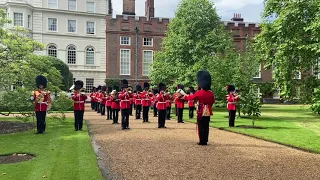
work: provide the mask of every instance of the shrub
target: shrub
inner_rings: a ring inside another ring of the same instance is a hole
[[[65,111],[72,111],[73,109],[73,100],[69,98],[66,94],[67,93],[60,93],[59,97],[58,97],[54,100],[53,105],[51,110],[54,111],[64,112]]]
[[[314,94],[314,96],[312,100],[313,104],[311,106],[311,110],[315,113],[320,114],[320,89],[316,88],[318,89],[315,89]]]
[[[254,83],[251,87],[249,92],[240,98],[241,102],[241,107],[242,113],[245,115],[249,115],[247,116],[252,117],[252,123],[254,127],[255,119],[258,118],[260,115],[261,117],[261,110],[260,112],[261,104],[259,94],[254,90],[256,85]]]

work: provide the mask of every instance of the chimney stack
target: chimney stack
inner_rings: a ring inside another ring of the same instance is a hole
[[[135,0],[123,0],[123,13],[121,14],[126,15],[135,15]]]
[[[154,0],[146,0],[145,3],[145,16],[149,19],[152,17],[154,17]]]
[[[241,18],[241,14],[234,13],[234,17],[230,20],[234,21],[238,21],[243,22],[244,20],[245,19]]]

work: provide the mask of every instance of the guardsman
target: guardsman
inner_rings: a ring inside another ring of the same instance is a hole
[[[112,114],[113,112],[112,105],[112,101],[111,97],[112,87],[108,87],[107,90],[107,99],[106,103],[107,111],[107,120],[112,120],[113,118]]]
[[[91,106],[92,110],[95,110],[95,97],[96,87],[93,87],[93,88],[90,95]]]
[[[122,119],[122,123],[121,121],[122,126],[122,130],[129,129],[129,114],[131,106],[130,105],[130,95],[128,91],[128,81],[125,79],[124,78],[121,82],[121,85],[122,91],[120,94],[119,92],[120,104]]]
[[[101,88],[103,87],[99,85],[97,89],[96,95],[97,109],[96,108],[97,113],[100,113],[100,106],[102,98]]]
[[[139,85],[136,85],[136,93],[134,97],[136,108],[136,119],[141,119],[142,102],[142,96],[141,98],[142,89],[141,85],[137,84]]]
[[[51,95],[50,91],[46,91],[45,89],[47,86],[47,80],[45,76],[39,75],[35,79],[38,90],[33,91],[31,98],[35,105],[35,110],[37,122],[37,134],[41,134],[45,133],[46,125],[46,116],[47,110],[51,108],[52,102]]]
[[[153,89],[153,98],[152,96],[153,107],[154,117],[157,117],[158,113],[157,115],[158,112],[157,107],[157,97],[158,93],[159,93],[157,89]]]
[[[168,87],[166,90],[166,120],[170,120],[171,118],[171,107],[173,98],[170,93],[170,89]]]
[[[135,98],[137,94],[137,92],[138,91],[134,90],[133,97],[133,109],[136,110],[136,107]]]
[[[87,98],[87,95],[83,92],[79,92],[82,90],[83,86],[83,81],[79,80],[75,82],[74,90],[74,94],[72,97],[72,98],[74,101],[74,115],[75,121],[74,126],[76,131],[80,130],[81,132],[83,125],[83,119],[85,107],[85,102]]]
[[[107,94],[106,92],[107,88],[106,86],[102,86],[101,91],[101,96],[100,111],[101,115],[105,115],[105,110],[107,99]]]
[[[132,91],[133,91],[131,86],[128,86],[128,91],[129,95],[130,105],[129,115],[132,116],[133,116],[132,111],[133,113],[133,106],[134,102],[133,98],[134,96]]]
[[[174,92],[173,97],[175,108],[175,115],[178,116],[178,112],[177,103],[177,95],[179,95],[175,93]],[[175,86],[174,91],[177,91],[179,89],[176,87]]]
[[[212,110],[212,106],[215,102],[215,100],[214,93],[210,90],[211,88],[211,76],[209,72],[207,71],[199,71],[197,74],[197,83],[201,90],[198,90],[195,94],[191,95],[186,95],[185,93],[181,93],[184,95],[184,99],[189,100],[194,100],[198,101],[199,107],[198,105],[197,116],[197,121],[198,131],[199,141],[198,145],[207,145],[208,141],[210,116],[212,116],[213,115]]]
[[[157,104],[158,114],[158,128],[166,128],[165,124],[166,112],[166,97],[165,93],[166,87],[164,83],[159,83],[158,87],[159,91],[159,94],[157,96],[157,100],[158,100]]]
[[[142,94],[141,95],[142,100],[143,114],[143,122],[149,122],[149,111],[151,104],[151,99],[153,95],[152,94],[151,90],[148,88],[150,88],[150,84],[146,82],[144,84],[144,90]]]
[[[233,127],[235,126],[235,122],[236,110],[237,110],[236,105],[240,98],[240,96],[235,92],[236,90],[234,85],[228,85],[227,88],[228,93],[227,100],[228,103],[227,106],[229,113],[229,127]]]
[[[189,113],[189,117],[191,120],[194,116],[195,104],[195,100],[188,100]],[[193,87],[189,87],[189,95],[193,95],[195,92],[194,88]]]
[[[177,106],[178,119],[178,123],[184,123],[183,118],[184,103],[184,99],[181,97],[183,97],[180,92],[185,92],[183,91],[184,87],[183,85],[179,84],[177,87],[178,90],[176,91],[176,95],[175,99]]]
[[[111,103],[112,101],[111,107],[113,111],[112,113],[113,117],[113,124],[118,124],[119,113],[120,109],[120,101],[117,91],[115,90],[116,88],[111,92]]]

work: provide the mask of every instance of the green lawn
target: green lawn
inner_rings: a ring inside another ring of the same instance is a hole
[[[19,133],[0,135],[1,154],[10,154],[15,152],[36,154],[36,158],[31,160],[14,164],[0,164],[0,176],[2,180],[8,179],[21,180],[19,179],[30,180],[44,179],[43,176],[48,177],[45,179],[68,180],[98,180],[103,179],[97,164],[96,156],[90,141],[86,125],[84,125],[83,131],[74,131],[73,124],[73,119],[69,118],[64,122],[52,121],[47,122],[46,134],[34,134],[33,130]],[[6,175],[2,175],[2,173],[6,173]]]
[[[214,114],[211,118],[210,126],[244,134],[261,138],[267,140],[301,148],[307,150],[318,153],[320,153],[320,116],[312,113],[308,106],[296,105],[264,105],[261,110],[262,116],[255,122],[255,126],[261,126],[268,129],[248,129],[237,127],[232,128],[228,127],[228,119],[224,116],[228,116],[228,112],[226,108],[214,108]],[[236,117],[236,125],[252,125],[252,120],[245,118],[240,118]],[[193,119],[189,119],[188,110],[184,109],[184,120],[191,122],[195,122],[195,118]]]

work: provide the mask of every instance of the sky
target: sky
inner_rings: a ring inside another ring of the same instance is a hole
[[[247,22],[261,22],[260,14],[262,13],[263,9],[263,0],[212,0],[216,6],[218,15],[220,16],[222,20],[227,21],[231,19],[235,13],[241,14],[241,17]],[[155,16],[160,17],[173,18],[179,4],[181,0],[155,0]],[[112,0],[113,10],[113,17],[117,14],[122,14],[123,0]],[[145,16],[145,0],[136,0],[136,16]]]

